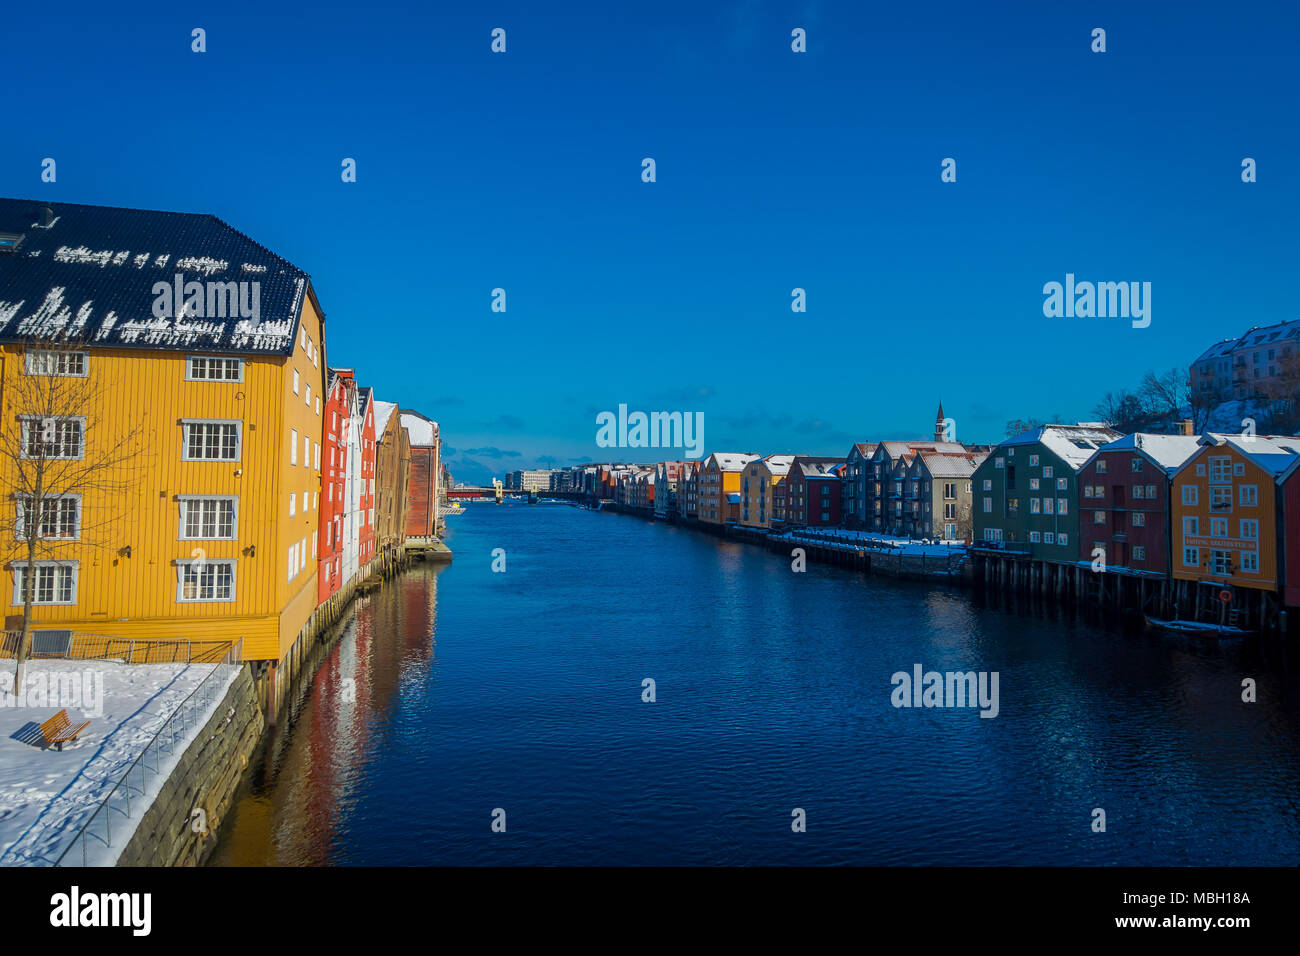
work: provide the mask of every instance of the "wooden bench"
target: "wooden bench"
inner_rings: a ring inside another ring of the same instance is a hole
[[[40,728],[48,746],[54,746],[61,752],[63,743],[75,740],[80,733],[89,725],[90,720],[73,729],[66,710],[60,710],[57,714],[41,724]]]

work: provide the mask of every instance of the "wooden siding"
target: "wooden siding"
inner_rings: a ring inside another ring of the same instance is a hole
[[[1174,579],[1267,590],[1277,588],[1277,506],[1278,488],[1272,475],[1249,460],[1230,445],[1204,447],[1177,471],[1170,488],[1171,572]],[[1214,574],[1212,566],[1207,567],[1213,549],[1230,552],[1233,566],[1232,574]],[[1211,484],[1211,458],[1230,458],[1229,482]],[[1224,510],[1211,510],[1211,487],[1230,488],[1230,506]],[[1258,521],[1258,539],[1247,541],[1240,537],[1240,523],[1243,518]],[[1244,550],[1258,553],[1258,571],[1246,571],[1241,566],[1241,555]],[[1257,505],[1241,505],[1240,489],[1242,485],[1255,485]],[[1184,564],[1184,549],[1189,546],[1199,548],[1197,568]],[[1212,535],[1211,518],[1227,519],[1227,535]],[[1183,504],[1183,487],[1196,487],[1196,505]],[[1198,532],[1194,537],[1185,533],[1185,517],[1197,517]],[[1238,465],[1244,466],[1241,475],[1234,474]],[[1199,465],[1206,474],[1197,474]]]
[[[45,558],[78,562],[75,604],[34,606],[36,627],[67,627],[91,632],[145,638],[244,639],[247,659],[280,659],[308,619],[315,604],[315,560],[290,583],[287,576],[288,543],[306,536],[309,548],[315,512],[288,519],[288,493],[319,490],[314,463],[289,467],[290,426],[305,434],[319,442],[319,415],[291,390],[293,367],[318,395],[319,373],[304,350],[295,347],[294,357],[243,355],[243,381],[187,381],[187,357],[183,352],[106,349],[89,349],[88,377],[113,400],[94,412],[85,443],[123,443],[138,426],[140,451],[118,477],[127,485],[121,495],[89,494],[82,501],[83,540],[54,543]],[[227,495],[238,498],[235,540],[180,540],[180,496]],[[235,561],[235,599],[222,602],[178,602],[177,562],[200,557]],[[241,445],[239,461],[182,461],[182,422],[185,418],[241,421]],[[8,625],[21,621],[21,603],[13,604],[13,562],[26,549],[6,540],[4,583]],[[21,345],[5,345],[0,395],[12,396],[11,376],[25,374]],[[308,301],[302,319],[314,344],[319,344],[320,321]],[[0,404],[0,415],[15,416],[23,410]],[[12,529],[12,509],[3,525]]]

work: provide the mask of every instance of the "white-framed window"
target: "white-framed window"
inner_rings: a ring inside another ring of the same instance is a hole
[[[1228,550],[1211,549],[1211,570],[1214,575],[1224,575],[1228,574],[1232,567],[1231,554]]]
[[[318,555],[318,531],[312,531],[312,551],[313,555]]]
[[[1244,476],[1245,472],[1245,466],[1243,462],[1235,462],[1233,468],[1233,474],[1236,476]]]
[[[314,458],[315,470],[319,471],[321,467],[321,447],[319,443],[315,443],[314,450]]]
[[[1197,463],[1195,472],[1198,477],[1202,477],[1206,476],[1206,467],[1204,463]]]
[[[85,418],[81,416],[29,416],[20,416],[22,431],[22,457],[28,459],[59,459],[76,460],[84,457]]]
[[[45,497],[41,503],[41,518],[37,533],[40,539],[80,540],[81,522],[81,497],[78,493]],[[21,539],[26,535],[25,516],[31,509],[31,497],[15,497],[15,537]]]
[[[1232,470],[1232,458],[1225,456],[1212,456],[1209,460],[1210,473],[1209,478],[1211,484],[1223,484],[1231,482]]]
[[[312,392],[310,382],[305,386],[304,395],[304,401],[306,406],[310,407],[312,403]]]
[[[1255,572],[1259,572],[1259,557],[1257,551],[1244,552],[1244,550],[1241,554],[1241,571]]]
[[[207,381],[240,382],[244,381],[244,364],[242,359],[226,357],[188,356],[186,367],[186,381]]]
[[[1069,542],[1068,538],[1069,538],[1068,534],[1064,532],[1059,532],[1057,535],[1057,544],[1063,546],[1068,546]]]
[[[1250,540],[1257,540],[1259,536],[1259,522],[1255,519],[1240,519],[1240,538]]]
[[[1064,477],[1060,477],[1056,479],[1057,483],[1057,490],[1068,490],[1068,478]]]
[[[294,543],[289,546],[288,553],[288,580],[292,581],[299,572],[300,566],[298,555],[298,544]]]
[[[1140,500],[1144,498],[1144,488],[1140,485],[1134,485],[1132,488],[1132,497],[1136,500]]]
[[[1103,525],[1107,523],[1107,512],[1099,510],[1094,512],[1093,519],[1093,525]]]
[[[1068,498],[1057,498],[1057,512],[1058,516],[1063,516],[1068,515],[1069,511]]]
[[[983,482],[982,489],[985,491],[992,491],[992,479],[984,479]]]
[[[1252,507],[1258,504],[1258,485],[1241,485],[1239,488],[1239,505],[1247,507]]]
[[[1040,479],[1036,478],[1029,478],[1029,486],[1030,490],[1039,490],[1040,486]]]
[[[1183,534],[1189,536],[1195,536],[1199,535],[1199,518],[1196,516],[1187,516],[1183,518]]]
[[[304,467],[311,467],[311,455],[310,457],[311,440],[309,436],[303,435],[303,463]]]
[[[1050,515],[1054,513],[1054,499],[1050,497],[1046,497],[1042,499],[1042,504],[1043,514]]]
[[[1108,468],[1106,458],[1098,458],[1095,465],[1095,472],[1099,475],[1107,474]]]
[[[242,422],[237,420],[182,420],[183,447],[182,461],[220,460],[225,461],[239,461],[241,457]]]
[[[231,602],[235,600],[235,560],[222,560],[202,559],[190,561],[177,561],[177,589],[176,602],[181,603]]]
[[[32,350],[25,353],[26,362],[25,366],[27,375],[75,377],[85,377],[88,373],[88,353],[83,351],[45,350]]]
[[[1041,499],[1035,497],[1029,499],[1030,509],[1031,514],[1041,514]]]
[[[989,497],[985,497],[983,500],[983,513],[992,513],[992,499]]]
[[[1211,517],[1210,522],[1210,535],[1213,537],[1226,537],[1228,532],[1228,519],[1220,517]]]
[[[298,462],[297,458],[298,436],[297,430],[291,428],[290,457],[290,462],[291,466],[296,466]]]
[[[1197,506],[1199,500],[1198,495],[1198,488],[1194,485],[1183,485],[1181,489],[1181,501],[1183,505]]]
[[[318,395],[315,401],[315,414],[320,415],[321,413],[321,403]]]
[[[1132,513],[1132,525],[1135,527],[1145,526],[1145,513],[1140,511]]]
[[[1053,466],[1048,465],[1043,467],[1043,471],[1042,473],[1044,478],[1052,478],[1054,475],[1054,471]]]
[[[1130,469],[1132,473],[1141,473],[1143,470],[1143,459],[1139,457],[1135,456],[1130,459]]]
[[[297,395],[300,394],[300,372],[297,368],[293,369],[292,384],[293,394]]]
[[[291,492],[289,496],[288,514],[291,518],[296,515],[296,509],[297,497],[296,493]]]
[[[1132,558],[1135,560],[1145,560],[1146,556],[1144,546],[1139,546],[1135,545],[1132,549]]]
[[[67,605],[76,603],[78,563],[74,561],[37,561],[34,568],[33,589],[33,603],[44,605]],[[27,568],[26,562],[14,562],[11,566],[13,571],[14,587],[12,605],[23,605]]]
[[[1035,454],[1031,454],[1029,458],[1029,462],[1030,466],[1039,466],[1039,455]]]
[[[299,565],[299,571],[305,570],[308,558],[307,547],[307,539],[304,535],[299,544],[299,556],[300,560]]]
[[[308,498],[309,492],[305,490],[302,493],[301,511],[305,514],[308,512]]]
[[[1226,511],[1230,511],[1232,507],[1232,487],[1220,486],[1210,488],[1211,496],[1210,504],[1211,510]]]
[[[1199,548],[1195,547],[1185,547],[1183,550],[1183,565],[1189,567],[1200,567],[1199,554]]]
[[[1041,536],[1040,532],[1036,531],[1031,531],[1029,534],[1029,539],[1031,543],[1041,543]]]
[[[1055,536],[1054,532],[1043,532],[1043,542],[1047,544],[1055,544]]]
[[[179,497],[179,508],[180,520],[178,538],[182,540],[231,540],[237,538],[237,496],[195,496],[185,495]]]
[[[1005,461],[1003,457],[995,457],[995,468],[999,469],[1004,468]]]

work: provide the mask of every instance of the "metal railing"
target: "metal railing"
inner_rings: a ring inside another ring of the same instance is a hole
[[[133,818],[133,809],[143,812],[149,804],[147,798],[149,780],[164,773],[165,760],[190,743],[190,735],[201,723],[208,708],[225,689],[225,678],[241,663],[243,642],[241,638],[234,642],[224,642],[225,652],[199,684],[177,707],[153,736],[140,754],[100,803],[55,861],[54,866],[90,865],[90,854],[99,845],[107,849],[113,847],[114,815],[120,816],[118,835],[128,835],[135,830],[126,823]]]
[[[31,631],[32,642],[29,651],[29,659],[120,660],[128,664],[157,663],[219,663],[231,645],[231,641],[185,641],[124,638],[65,630],[45,629]],[[12,659],[16,657],[22,630],[5,630],[0,645],[0,659]]]

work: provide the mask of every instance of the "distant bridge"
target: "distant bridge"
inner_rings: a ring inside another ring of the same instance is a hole
[[[540,498],[558,499],[572,501],[586,500],[587,494],[581,491],[557,491],[502,488],[471,486],[462,486],[447,490],[446,495],[448,499],[471,499],[482,498],[493,499],[499,497],[526,497],[533,496]]]

